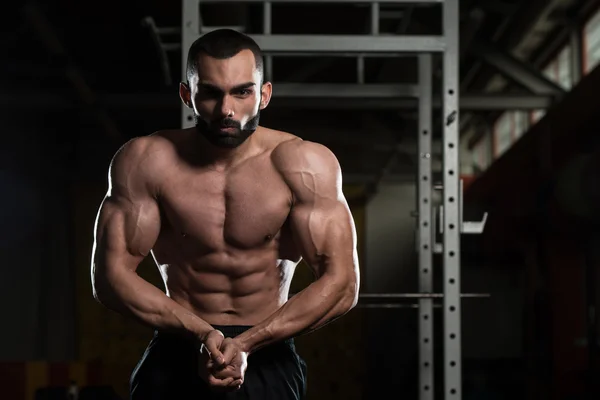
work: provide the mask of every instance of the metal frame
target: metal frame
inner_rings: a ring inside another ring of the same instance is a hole
[[[186,71],[188,50],[196,39],[200,36],[200,17],[199,0],[182,0],[182,49],[181,53],[182,65],[182,80],[187,82]],[[182,104],[181,123],[182,128],[187,128],[193,126],[193,110]]]
[[[515,82],[522,85],[534,93],[541,94],[561,95],[566,92],[561,86],[545,76],[536,68],[497,48],[493,44],[484,42],[480,40],[474,40],[471,44],[472,51],[485,62],[499,70],[504,75],[508,77]]]
[[[374,3],[379,3],[383,4],[387,3],[396,4],[424,5],[425,6],[438,3],[442,3],[448,0],[327,0],[327,3],[340,3],[344,4],[349,3],[359,3],[363,4]],[[319,0],[271,0],[267,1],[261,0],[200,0],[204,3],[276,3],[309,3],[313,4],[321,2]]]
[[[443,247],[443,263],[444,319],[444,398],[451,399],[462,399],[462,370],[460,272],[460,227],[462,223],[462,217],[459,207],[459,196],[463,196],[459,191],[459,72],[459,0],[449,0],[443,6],[443,32],[446,42],[446,47],[443,57],[443,82],[442,86],[443,110],[443,186],[444,224]]]
[[[263,35],[251,35],[268,56],[274,54],[312,53],[316,54],[345,52],[358,54],[357,71],[361,71],[360,53],[421,53],[419,60],[420,83],[419,98],[419,255],[419,289],[422,293],[419,301],[420,385],[420,399],[433,399],[433,299],[424,294],[432,290],[433,252],[436,244],[433,238],[433,215],[431,211],[431,168],[432,88],[431,53],[441,53],[443,58],[442,91],[441,95],[443,122],[443,216],[441,220],[443,231],[442,253],[443,257],[444,399],[460,399],[462,395],[460,257],[460,236],[463,223],[460,207],[462,193],[459,178],[459,78],[458,74],[459,54],[459,0],[444,0],[443,5],[443,34],[439,36],[391,36],[378,35],[378,20],[372,24],[372,35],[353,36],[341,35],[275,35],[270,33],[271,3],[285,0],[265,1],[265,29]],[[188,48],[201,32],[199,0],[183,0],[182,35],[182,58],[184,75]],[[380,0],[376,1],[336,0],[336,2],[433,4],[441,0]],[[192,119],[190,111],[184,107],[182,113],[182,126],[189,126]],[[371,7],[372,20],[379,15],[379,9],[376,5]],[[378,96],[385,91],[398,95],[393,89],[379,87]],[[289,0],[290,2],[317,2],[314,0]],[[364,91],[372,90],[362,87]]]
[[[316,53],[333,53],[337,51],[359,53],[396,52],[400,53],[413,52],[442,52],[445,48],[444,40],[437,36],[403,36],[402,40],[398,40],[398,36],[370,35],[252,35],[252,37],[266,54],[290,54],[296,51]]]
[[[419,153],[418,173],[417,177],[419,234],[417,242],[419,257],[419,291],[423,293],[431,292],[433,288],[433,253],[432,206],[432,91],[432,58],[430,54],[419,55],[419,84],[421,88],[421,95],[419,99],[418,143]],[[419,395],[420,400],[432,400],[434,383],[433,312],[433,301],[429,298],[421,298],[419,302]]]

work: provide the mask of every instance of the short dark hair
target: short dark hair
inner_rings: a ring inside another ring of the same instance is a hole
[[[262,51],[256,42],[250,37],[244,34],[234,30],[225,28],[226,29],[218,29],[205,34],[196,40],[191,46],[188,53],[186,72],[186,77],[189,82],[193,75],[198,73],[198,57],[202,54],[218,59],[225,59],[233,57],[243,50],[250,50],[254,55],[256,68],[261,72],[261,85],[264,78],[263,57]]]

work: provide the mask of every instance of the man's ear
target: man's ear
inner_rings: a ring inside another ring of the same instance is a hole
[[[192,108],[193,108],[192,102],[191,99],[191,92],[189,87],[187,83],[183,82],[180,82],[179,89],[179,94],[182,101],[187,107]]]
[[[270,101],[272,93],[272,86],[271,82],[266,82],[262,85],[261,90],[261,95],[260,110],[261,110],[265,109],[268,105]]]

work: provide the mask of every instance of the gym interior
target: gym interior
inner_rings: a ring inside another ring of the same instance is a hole
[[[600,0],[536,0],[256,1],[150,0],[87,2],[48,0],[17,3],[6,13],[0,90],[2,138],[0,169],[1,261],[0,398],[8,400],[76,399],[127,399],[130,375],[152,336],[151,330],[108,310],[93,299],[89,276],[95,217],[107,189],[107,171],[113,155],[126,141],[161,130],[191,126],[190,110],[182,106],[178,93],[188,46],[201,35],[224,26],[250,34],[265,52],[265,77],[273,84],[273,98],[261,115],[261,125],[326,145],[340,160],[345,194],[356,224],[361,277],[360,300],[348,314],[315,332],[295,338],[298,351],[308,364],[308,399],[496,399],[567,400],[600,398],[597,307],[600,303],[600,141],[599,130],[600,50]],[[163,290],[164,286],[151,256],[137,269],[140,275]],[[293,276],[292,293],[304,289],[314,277],[301,263]]]

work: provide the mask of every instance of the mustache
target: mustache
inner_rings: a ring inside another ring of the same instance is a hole
[[[241,129],[241,125],[238,121],[231,119],[227,118],[220,121],[213,123],[213,126],[215,126],[219,128],[234,128]]]

